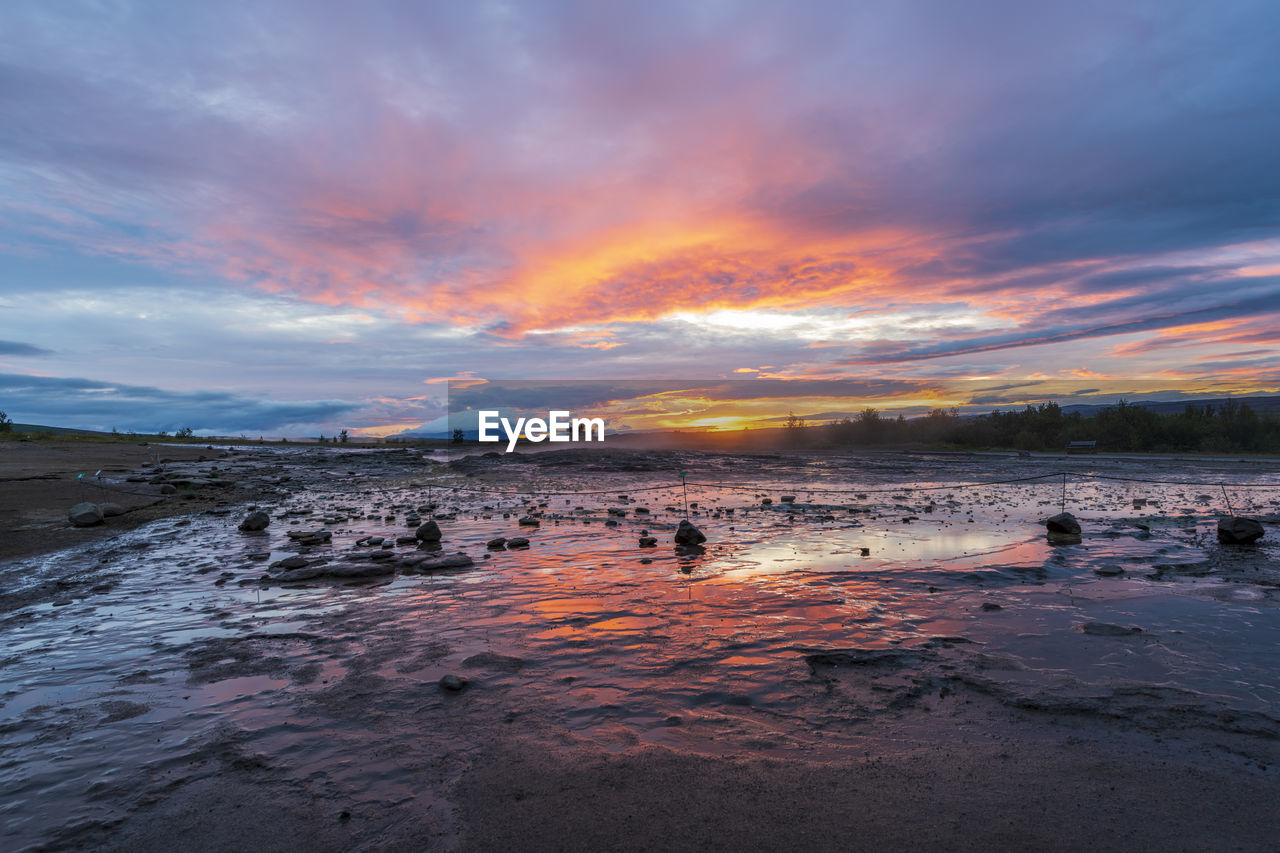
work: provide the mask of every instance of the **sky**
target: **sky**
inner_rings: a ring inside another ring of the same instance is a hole
[[[1193,396],[1280,392],[1280,3],[1266,2],[741,2],[27,3],[11,0],[0,14],[0,408],[17,422],[142,431],[190,427],[203,434],[392,434],[440,422],[449,379],[770,379],[855,381],[868,392],[845,407],[1015,404],[1064,391],[1138,397],[1157,388]]]

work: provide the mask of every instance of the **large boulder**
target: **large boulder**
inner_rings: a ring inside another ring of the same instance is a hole
[[[124,507],[118,504],[110,502],[106,502],[99,505],[104,517],[115,517],[123,515],[126,511]]]
[[[1047,519],[1045,523],[1049,533],[1076,535],[1081,534],[1081,526],[1075,517],[1069,513],[1063,512]]]
[[[86,527],[101,524],[104,518],[104,514],[98,505],[88,502],[83,502],[72,506],[68,512],[69,522],[78,527]]]
[[[262,531],[268,527],[271,520],[268,512],[257,510],[249,513],[239,525],[239,530],[249,532]]]
[[[438,524],[433,520],[428,520],[417,527],[414,534],[416,539],[420,542],[439,542],[442,538],[442,533]]]
[[[695,526],[687,520],[682,520],[679,525],[674,538],[675,544],[687,546],[700,545],[706,541],[705,535]]]
[[[1264,534],[1264,529],[1258,521],[1250,518],[1236,516],[1232,516],[1219,521],[1217,530],[1219,543],[1224,544],[1249,544],[1262,538]]]

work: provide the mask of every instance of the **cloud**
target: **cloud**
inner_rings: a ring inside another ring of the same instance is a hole
[[[208,432],[273,431],[324,422],[357,409],[359,404],[341,400],[287,402],[254,398],[227,391],[202,391],[182,392],[84,379],[8,374],[0,374],[0,396],[10,417],[18,422],[61,425],[100,430],[170,431],[186,427]]]
[[[1265,325],[1280,323],[1280,292],[1262,271],[1280,265],[1280,173],[1273,165],[1280,134],[1280,54],[1266,35],[1280,26],[1280,6],[1258,0],[1223,10],[1192,2],[1075,3],[809,2],[778,4],[374,4],[354,12],[304,3],[63,7],[34,1],[7,6],[0,93],[0,291],[11,304],[5,323],[57,352],[4,349],[0,355],[37,356],[58,375],[96,375],[94,364],[133,385],[175,388],[231,383],[246,396],[361,399],[379,426],[433,416],[407,402],[431,375],[633,378],[727,373],[767,362],[772,376],[918,378],[1055,371],[1061,362],[1106,373],[1184,371],[1183,346],[1224,365],[1243,349],[1229,326],[1252,320],[1265,347]]]
[[[13,341],[0,340],[0,355],[27,356],[40,356],[52,354],[52,351],[26,343]]]
[[[1031,16],[988,2],[961,16],[943,5],[817,3],[783,11],[766,7],[590,9],[558,2],[494,17],[477,8],[389,6],[390,16],[318,15],[306,4],[238,8],[223,17],[198,8],[161,16],[65,16],[38,4],[16,17],[11,57],[0,73],[11,128],[0,140],[28,225],[9,220],[32,240],[79,241],[86,250],[218,273],[263,290],[427,319],[483,324],[512,335],[588,321],[653,320],[668,312],[738,306],[850,305],[897,295],[997,291],[1000,276],[1034,267],[1226,245],[1268,234],[1280,221],[1280,178],[1270,166],[1280,120],[1271,110],[1280,64],[1261,33],[1276,7],[1252,3],[1228,17],[1188,4],[1140,4],[1126,9],[1051,7]],[[1085,291],[1112,292],[1144,282],[1105,273],[1081,279]],[[280,51],[264,33],[289,30],[291,51]],[[338,43],[347,61],[327,61]]]

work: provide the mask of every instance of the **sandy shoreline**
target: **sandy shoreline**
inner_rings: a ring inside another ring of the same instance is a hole
[[[6,532],[0,543],[0,562],[100,540],[157,519],[230,503],[224,495],[188,493],[167,497],[145,484],[121,482],[123,475],[145,473],[143,465],[158,466],[160,458],[186,464],[220,457],[222,452],[195,446],[126,444],[118,442],[66,442],[60,441],[0,441],[0,522]],[[127,512],[95,527],[76,528],[67,521],[67,510],[79,501],[118,503]],[[94,477],[99,470],[104,478]]]
[[[1027,531],[1045,497],[1034,484],[908,507],[891,494],[839,517],[826,502],[760,509],[758,495],[703,495],[695,517],[713,536],[705,556],[635,548],[640,527],[670,536],[669,493],[555,498],[548,489],[665,481],[673,464],[718,466],[715,477],[822,477],[809,461],[623,456],[611,461],[470,459],[446,466],[412,453],[342,454],[309,450],[292,458],[245,454],[215,463],[254,489],[221,490],[201,512],[162,519],[49,561],[5,562],[5,572],[110,576],[99,591],[87,583],[14,603],[0,620],[9,653],[0,663],[0,779],[8,848],[136,850],[709,850],[1271,850],[1280,834],[1280,719],[1273,710],[1280,677],[1266,650],[1280,633],[1271,550],[1222,553],[1205,541],[1197,489],[1145,494],[1164,507],[1135,520],[1127,492],[1098,484],[1073,495],[1090,531],[1081,544],[1057,549]],[[270,584],[268,564],[290,554],[334,561],[388,549],[397,564],[416,549],[358,545],[372,529],[403,539],[418,505],[435,504],[446,550],[474,555],[476,568],[421,576],[403,572],[354,583]],[[973,478],[973,469],[891,461],[879,475],[886,482]],[[267,532],[239,533],[244,494],[272,510]],[[484,550],[494,533],[530,535],[530,550]],[[333,543],[296,547],[287,531],[333,530]],[[172,468],[187,480],[200,472],[198,454]],[[469,680],[456,694],[436,684],[448,672]],[[1124,574],[1100,578],[1092,569],[1115,563]],[[536,513],[540,527],[518,527],[518,514]],[[872,545],[869,563],[851,545]]]

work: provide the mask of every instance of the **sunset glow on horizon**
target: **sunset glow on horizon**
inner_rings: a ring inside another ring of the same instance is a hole
[[[1111,401],[1160,391],[1194,397],[1280,393],[1280,111],[1280,59],[1270,39],[1280,15],[1275,5],[926,3],[684,4],[378,4],[382,11],[288,3],[203,6],[132,3],[73,8],[21,2],[6,7],[0,85],[7,118],[0,145],[0,406],[18,422],[144,430],[189,426],[206,433],[391,435],[441,422],[446,377],[629,380],[699,377],[885,382],[863,399],[795,398],[783,410],[811,416],[870,405],[906,411],[1010,405],[1061,395]],[[653,425],[734,428],[780,414],[746,400],[635,419]]]

